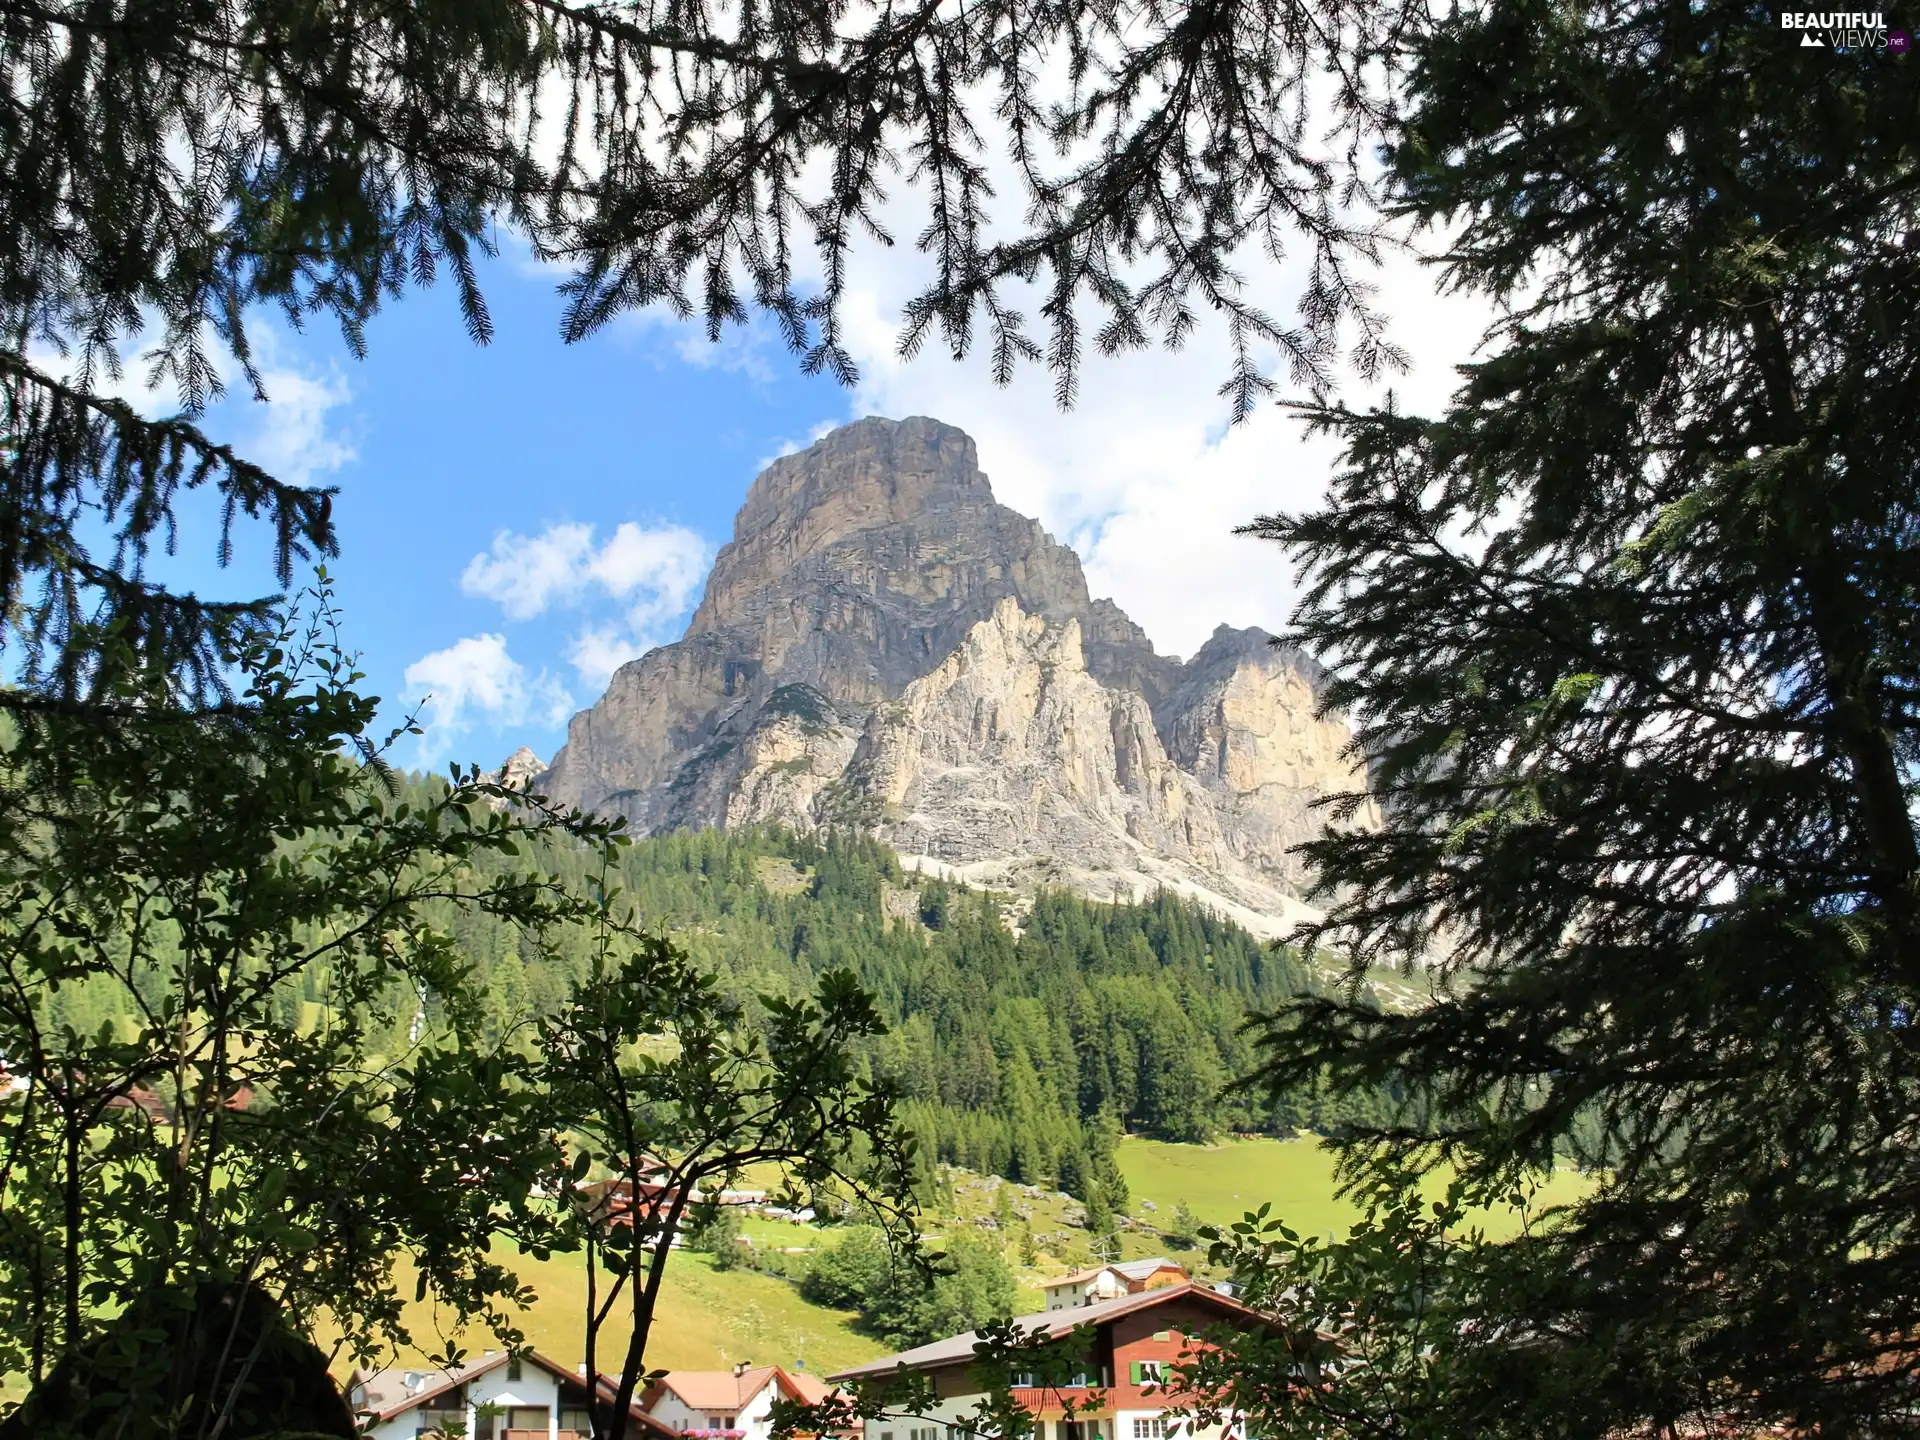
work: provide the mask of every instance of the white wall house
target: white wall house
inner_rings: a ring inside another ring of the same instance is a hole
[[[728,1371],[668,1371],[647,1391],[640,1402],[648,1417],[675,1434],[700,1440],[771,1440],[773,1403],[780,1398],[807,1404],[818,1403],[828,1388],[813,1376],[790,1374],[780,1367],[739,1365]]]
[[[1206,1287],[1187,1282],[1080,1305],[1059,1307],[1013,1321],[1024,1333],[1063,1336],[1083,1325],[1091,1328],[1090,1348],[1080,1374],[1059,1388],[1037,1384],[1038,1377],[1013,1375],[1012,1399],[1034,1418],[1034,1440],[1246,1440],[1244,1427],[1232,1421],[1223,1426],[1195,1430],[1171,1415],[1194,1397],[1169,1392],[1168,1385],[1181,1358],[1205,1346],[1204,1329],[1223,1320],[1241,1325],[1266,1323],[1240,1304]],[[902,1366],[926,1378],[935,1398],[926,1413],[866,1419],[863,1440],[970,1440],[981,1401],[987,1397],[973,1372],[977,1334],[970,1332],[858,1366],[830,1377],[835,1383],[887,1378]]]
[[[1185,1268],[1168,1259],[1156,1258],[1104,1264],[1045,1282],[1043,1289],[1046,1311],[1080,1308],[1152,1289],[1184,1283],[1190,1278]]]
[[[376,1440],[405,1440],[459,1433],[473,1440],[586,1440],[591,1433],[589,1388],[581,1372],[569,1370],[536,1351],[512,1353],[493,1351],[450,1369],[396,1367],[375,1372],[355,1372],[348,1385],[350,1407],[365,1416],[366,1434]],[[629,1434],[664,1440],[665,1431],[635,1404]],[[599,1385],[602,1404],[612,1397],[613,1387],[603,1376]]]

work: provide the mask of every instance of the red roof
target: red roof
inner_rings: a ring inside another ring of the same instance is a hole
[[[735,1413],[744,1408],[772,1382],[785,1392],[786,1398],[815,1405],[829,1393],[829,1386],[811,1375],[791,1375],[775,1364],[734,1370],[714,1371],[682,1370],[664,1372],[656,1386],[649,1389],[649,1408],[665,1390],[671,1390],[689,1409]]]
[[[105,1103],[105,1109],[139,1110],[150,1118],[163,1121],[169,1118],[169,1112],[165,1100],[153,1089],[133,1084],[125,1090],[110,1097]]]
[[[1257,1312],[1207,1286],[1190,1282],[1147,1290],[1089,1306],[1052,1310],[1017,1318],[1011,1323],[1029,1335],[1065,1336],[1081,1325],[1106,1323],[1125,1315],[1178,1301],[1196,1302],[1219,1311],[1224,1319],[1261,1320]],[[897,1368],[924,1369],[967,1362],[975,1359],[978,1331],[972,1331],[849,1368],[827,1378],[838,1381],[892,1374]]]
[[[583,1199],[592,1218],[606,1223],[632,1225],[636,1212],[651,1222],[661,1210],[670,1209],[683,1193],[679,1188],[644,1180],[636,1187],[625,1179],[601,1181],[580,1185],[577,1192]]]
[[[834,1392],[834,1387],[821,1378],[805,1372],[790,1374],[782,1370],[782,1374],[796,1392],[795,1398],[802,1403],[809,1405],[818,1405]]]

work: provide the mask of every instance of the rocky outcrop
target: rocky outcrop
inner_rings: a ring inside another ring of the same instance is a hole
[[[1331,818],[1318,803],[1326,797],[1366,788],[1347,751],[1353,737],[1344,723],[1317,715],[1320,666],[1302,651],[1274,646],[1269,635],[1257,629],[1235,630],[1223,625],[1182,669],[1181,679],[1155,710],[1156,725],[1174,763],[1208,790],[1235,859],[1297,894],[1310,880],[1292,849]],[[1377,824],[1378,812],[1369,800],[1346,823]]]
[[[520,746],[505,760],[499,770],[488,774],[484,778],[512,789],[524,788],[547,770],[547,766],[532,749],[526,746]]]
[[[1262,863],[1266,853],[1231,834],[1213,785],[1182,768],[1167,751],[1142,694],[1102,684],[1087,671],[1078,620],[1053,625],[1006,598],[937,669],[909,685],[900,700],[876,706],[848,771],[847,787],[872,805],[865,818],[880,838],[927,868],[990,884],[1061,883],[1104,897],[1141,897],[1165,885],[1256,922],[1291,919],[1301,907]]]
[[[709,825],[860,823],[931,866],[997,885],[1051,879],[1103,895],[1174,885],[1254,916],[1290,916],[1304,878],[1286,849],[1319,828],[1313,799],[1354,785],[1345,725],[1314,716],[1317,669],[1305,656],[1272,648],[1263,632],[1220,630],[1188,664],[1157,654],[1143,632],[1110,601],[1090,598],[1078,558],[1034,521],[996,503],[968,436],[935,420],[862,420],[771,466],[753,483],[684,638],[622,666],[598,704],[577,716],[541,787],[559,800],[627,817],[636,833]]]

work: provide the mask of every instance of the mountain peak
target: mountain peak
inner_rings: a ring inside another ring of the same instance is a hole
[[[871,416],[829,433],[804,450],[776,459],[755,479],[735,520],[733,539],[721,549],[689,629],[690,635],[753,622],[766,592],[797,573],[850,578],[861,569],[848,552],[862,549],[887,551],[890,571],[901,574],[925,539],[991,530],[1000,515],[1018,520],[1020,529],[1038,532],[1039,526],[998,505],[979,466],[975,444],[962,430],[923,416],[898,421]],[[1075,558],[1069,583],[1077,582],[1083,598],[1085,587]]]
[[[980,472],[974,441],[963,431],[925,416],[897,421],[870,416],[827,433],[805,449],[776,459],[754,480],[734,524],[734,543],[743,543],[768,528],[794,523],[801,514],[831,507],[870,522],[881,517],[898,522],[937,505],[958,500],[992,504],[994,496],[986,476]]]
[[[858,825],[971,878],[1049,873],[1027,849],[1046,848],[1061,873],[1103,896],[1162,882],[1271,914],[1303,881],[1289,848],[1319,829],[1312,802],[1354,783],[1345,724],[1315,714],[1315,680],[1261,631],[1221,628],[1186,666],[1155,649],[1113,601],[1091,599],[1079,559],[1034,520],[996,502],[968,435],[936,420],[866,418],[772,463],[753,483],[684,638],[622,667],[597,705],[575,717],[543,786],[559,802],[626,815],[634,832],[761,823]]]
[[[485,781],[502,785],[510,789],[525,788],[546,771],[547,766],[530,747],[523,745],[510,754],[497,771],[489,772],[481,777]]]

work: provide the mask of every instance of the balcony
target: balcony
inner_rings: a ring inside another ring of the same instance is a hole
[[[1013,1403],[1033,1416],[1048,1419],[1063,1417],[1067,1403],[1071,1403],[1081,1420],[1112,1418],[1115,1412],[1112,1394],[1108,1387],[1093,1385],[1047,1387],[1016,1384],[1009,1390]]]

